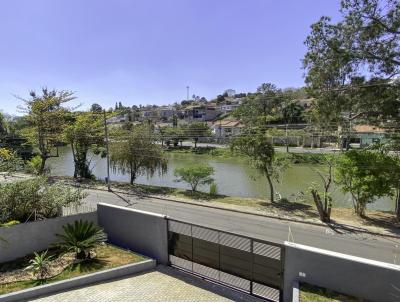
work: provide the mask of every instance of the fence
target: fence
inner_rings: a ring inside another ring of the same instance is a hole
[[[61,210],[61,215],[59,216],[68,216],[80,214],[95,212],[97,211],[97,206],[91,205],[73,205],[71,206],[63,207]]]

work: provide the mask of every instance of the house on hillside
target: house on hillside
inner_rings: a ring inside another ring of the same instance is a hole
[[[107,119],[106,122],[108,124],[118,124],[123,123],[128,120],[128,115],[126,114],[124,115],[120,115],[112,117]]]
[[[184,111],[184,118],[187,122],[198,121],[202,122],[215,120],[221,113],[221,112],[218,107],[212,106],[202,105],[200,106],[191,106],[187,107]]]
[[[176,110],[171,106],[163,106],[158,109],[160,119],[163,121],[167,121],[171,120],[176,113]]]
[[[225,114],[229,113],[238,108],[241,104],[241,100],[239,99],[229,102],[224,102],[224,103],[220,105],[220,111]]]
[[[153,121],[158,121],[159,119],[159,111],[154,108],[147,108],[149,109],[144,109],[140,111],[140,121],[150,120]]]
[[[341,146],[346,148],[347,144],[355,145],[361,147],[367,147],[377,143],[384,143],[388,142],[389,137],[387,131],[384,129],[376,126],[368,125],[356,125],[352,127],[351,131],[347,131],[339,127],[338,131],[341,139]]]
[[[212,130],[213,135],[218,138],[227,138],[237,136],[241,134],[244,127],[244,125],[239,121],[225,120],[221,120],[223,121],[218,121],[212,124],[211,128]]]

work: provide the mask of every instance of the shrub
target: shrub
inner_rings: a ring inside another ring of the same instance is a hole
[[[218,193],[218,188],[216,183],[214,181],[210,186],[210,190],[209,194],[212,196],[216,196]]]
[[[95,226],[93,222],[89,221],[84,221],[80,220],[73,223],[75,224],[68,224],[63,226],[64,234],[55,234],[61,240],[55,246],[66,252],[75,252],[77,259],[88,259],[90,255],[90,250],[94,248],[97,245],[107,240],[107,236],[101,228],[97,226]]]
[[[20,224],[20,221],[14,220],[12,220],[5,223],[1,224],[0,223],[0,227],[7,227],[15,225]]]
[[[17,152],[13,152],[5,148],[0,148],[0,172],[7,172],[12,173],[10,172],[15,172],[22,169],[24,165],[24,163],[22,159],[15,153]]]
[[[34,253],[35,257],[31,260],[30,261],[30,265],[25,269],[27,270],[31,270],[36,276],[38,280],[42,280],[46,279],[49,275],[49,265],[51,261],[54,257],[48,255],[48,251],[47,250],[41,253]]]
[[[26,170],[27,172],[33,174],[38,175],[40,174],[41,164],[42,160],[40,156],[39,157],[38,155],[34,157],[26,163]]]
[[[79,189],[75,189],[59,184],[49,184],[46,178],[36,178],[26,180],[13,182],[4,184],[0,184],[0,223],[4,223],[13,220],[17,220],[23,222],[46,218],[57,217],[61,207],[71,204],[79,204],[81,199],[85,198],[85,194]]]

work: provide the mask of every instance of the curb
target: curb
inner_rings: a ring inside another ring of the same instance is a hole
[[[245,211],[234,209],[227,208],[213,205],[206,205],[190,201],[184,201],[173,199],[144,194],[141,195],[126,191],[114,190],[110,190],[113,192],[122,194],[138,196],[151,198],[155,199],[168,201],[182,204],[191,205],[202,207],[215,209],[228,211],[243,214],[251,215],[284,221],[316,226],[321,227],[327,227],[336,228],[344,230],[349,231],[387,238],[396,239],[400,239],[400,235],[383,234],[371,231],[355,229],[351,227],[345,226],[339,226],[332,223],[328,224],[313,222],[299,220],[265,214],[257,213],[249,211]],[[69,184],[75,187],[101,191],[110,192],[106,189],[103,189],[94,187],[77,185],[78,184]]]
[[[110,280],[141,272],[150,270],[156,268],[156,261],[151,259],[136,263],[130,264],[119,267],[106,270],[82,276],[72,278],[65,280],[52,283],[23,290],[3,295],[0,295],[0,302],[17,302],[57,293],[58,292],[75,288],[82,287],[99,282],[110,281]]]

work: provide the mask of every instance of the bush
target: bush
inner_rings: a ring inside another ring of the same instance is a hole
[[[36,156],[27,162],[26,166],[26,170],[27,172],[33,174],[38,175],[40,174],[41,162],[42,161],[40,156]],[[48,172],[47,170],[46,172]]]
[[[78,259],[88,259],[90,255],[90,250],[94,248],[97,245],[107,240],[107,236],[101,228],[97,226],[95,226],[93,222],[80,220],[73,223],[75,224],[68,224],[63,226],[64,234],[55,234],[61,240],[55,246],[66,252],[75,252]]]
[[[86,195],[79,189],[75,189],[59,184],[49,184],[46,178],[35,178],[22,181],[18,181],[4,184],[0,184],[0,223],[8,222],[11,220],[17,220],[22,222],[31,221],[39,219],[49,218],[58,216],[60,209],[64,206],[72,204],[78,204]]]
[[[0,172],[10,172],[8,173],[15,172],[20,170],[24,167],[24,163],[23,161],[16,153],[9,150],[5,148],[0,148]]]
[[[7,227],[15,225],[20,224],[20,221],[14,220],[12,220],[5,223],[1,224],[0,223],[0,227]]]
[[[216,196],[218,193],[218,188],[216,183],[215,182],[211,184],[210,187],[210,193],[209,191],[210,196]]]

